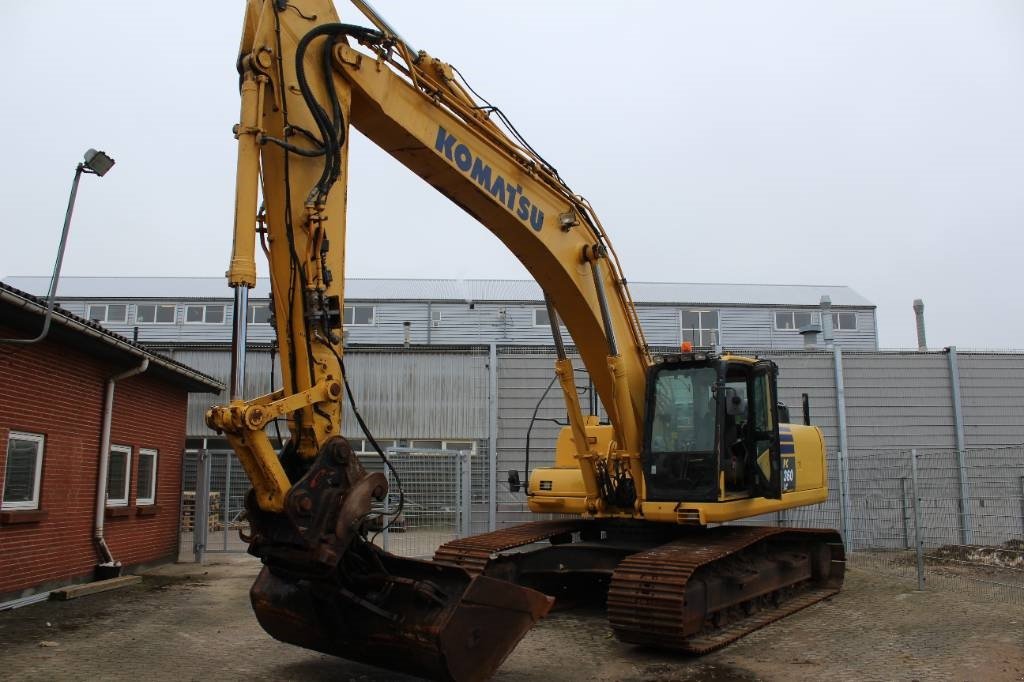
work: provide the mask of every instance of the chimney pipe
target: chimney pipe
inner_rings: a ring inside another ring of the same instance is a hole
[[[918,351],[926,351],[927,347],[925,327],[924,316],[924,305],[922,299],[915,299],[913,303],[913,307],[915,314],[917,334],[918,346]]]
[[[831,309],[832,304],[829,295],[822,295],[820,299],[822,335],[823,341],[827,347],[832,345],[834,341],[833,324]]]

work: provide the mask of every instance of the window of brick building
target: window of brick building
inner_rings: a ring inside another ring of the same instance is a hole
[[[4,469],[3,494],[0,509],[11,510],[39,509],[39,505],[41,474],[44,445],[44,435],[11,431],[8,438],[6,463]]]
[[[131,448],[127,446],[113,445],[110,448],[107,481],[107,506],[127,506],[129,494]]]
[[[151,505],[155,503],[157,472],[157,462],[158,454],[156,450],[150,449],[140,449],[138,455],[137,486],[137,505]]]

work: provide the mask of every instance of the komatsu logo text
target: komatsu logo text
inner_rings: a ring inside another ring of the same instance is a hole
[[[441,153],[461,171],[475,181],[496,200],[502,203],[522,221],[532,227],[535,231],[540,231],[544,222],[544,213],[524,194],[522,185],[512,183],[493,171],[491,167],[478,157],[475,158],[469,148],[446,131],[444,127],[439,127],[434,150]]]

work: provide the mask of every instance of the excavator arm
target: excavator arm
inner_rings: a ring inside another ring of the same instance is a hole
[[[636,506],[643,497],[643,478],[639,458],[649,356],[626,283],[607,236],[589,204],[570,190],[554,169],[508,127],[499,126],[500,111],[475,97],[452,66],[410,47],[364,2],[357,3],[379,30],[338,23],[332,3],[321,0],[298,3],[252,0],[248,3],[239,62],[242,110],[236,133],[239,143],[235,230],[229,282],[236,292],[236,310],[245,310],[241,295],[255,283],[254,245],[258,232],[267,239],[275,326],[281,351],[284,389],[277,395],[245,400],[238,388],[229,406],[210,410],[209,424],[226,433],[253,481],[259,506],[266,511],[282,511],[290,480],[262,428],[274,417],[287,415],[292,436],[289,454],[302,461],[315,457],[329,438],[340,434],[343,295],[348,134],[352,126],[483,224],[512,251],[543,288],[546,298],[568,330],[609,417],[614,437],[604,452],[595,452],[588,441],[555,316],[551,316],[559,356],[558,368],[587,492],[587,510],[602,511],[607,503],[598,492],[596,459],[613,459],[627,470],[636,488]],[[232,386],[240,387],[244,364],[244,325],[236,324]],[[265,208],[257,213],[260,182]]]

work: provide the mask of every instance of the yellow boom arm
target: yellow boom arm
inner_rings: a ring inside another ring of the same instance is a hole
[[[643,478],[639,462],[648,354],[623,275],[605,233],[588,203],[573,193],[546,162],[492,121],[492,109],[474,100],[452,67],[422,52],[416,53],[360,2],[379,31],[339,24],[333,5],[325,0],[280,5],[272,0],[249,0],[239,61],[242,93],[235,234],[229,282],[237,290],[254,285],[253,246],[259,224],[265,226],[269,255],[274,317],[281,352],[284,389],[276,394],[247,401],[234,394],[230,406],[211,409],[207,422],[228,435],[253,482],[261,509],[278,511],[289,482],[262,428],[273,415],[286,414],[299,456],[313,457],[328,437],[340,434],[341,319],[343,296],[348,127],[355,128],[483,224],[511,250],[535,278],[570,333],[609,416],[614,435],[607,452],[592,452],[586,438],[575,438],[580,459],[613,456],[626,461],[643,500]],[[558,369],[574,432],[584,432],[569,363],[561,360]],[[592,477],[585,477],[592,506],[600,503]],[[264,213],[256,214],[259,177],[263,182]]]

